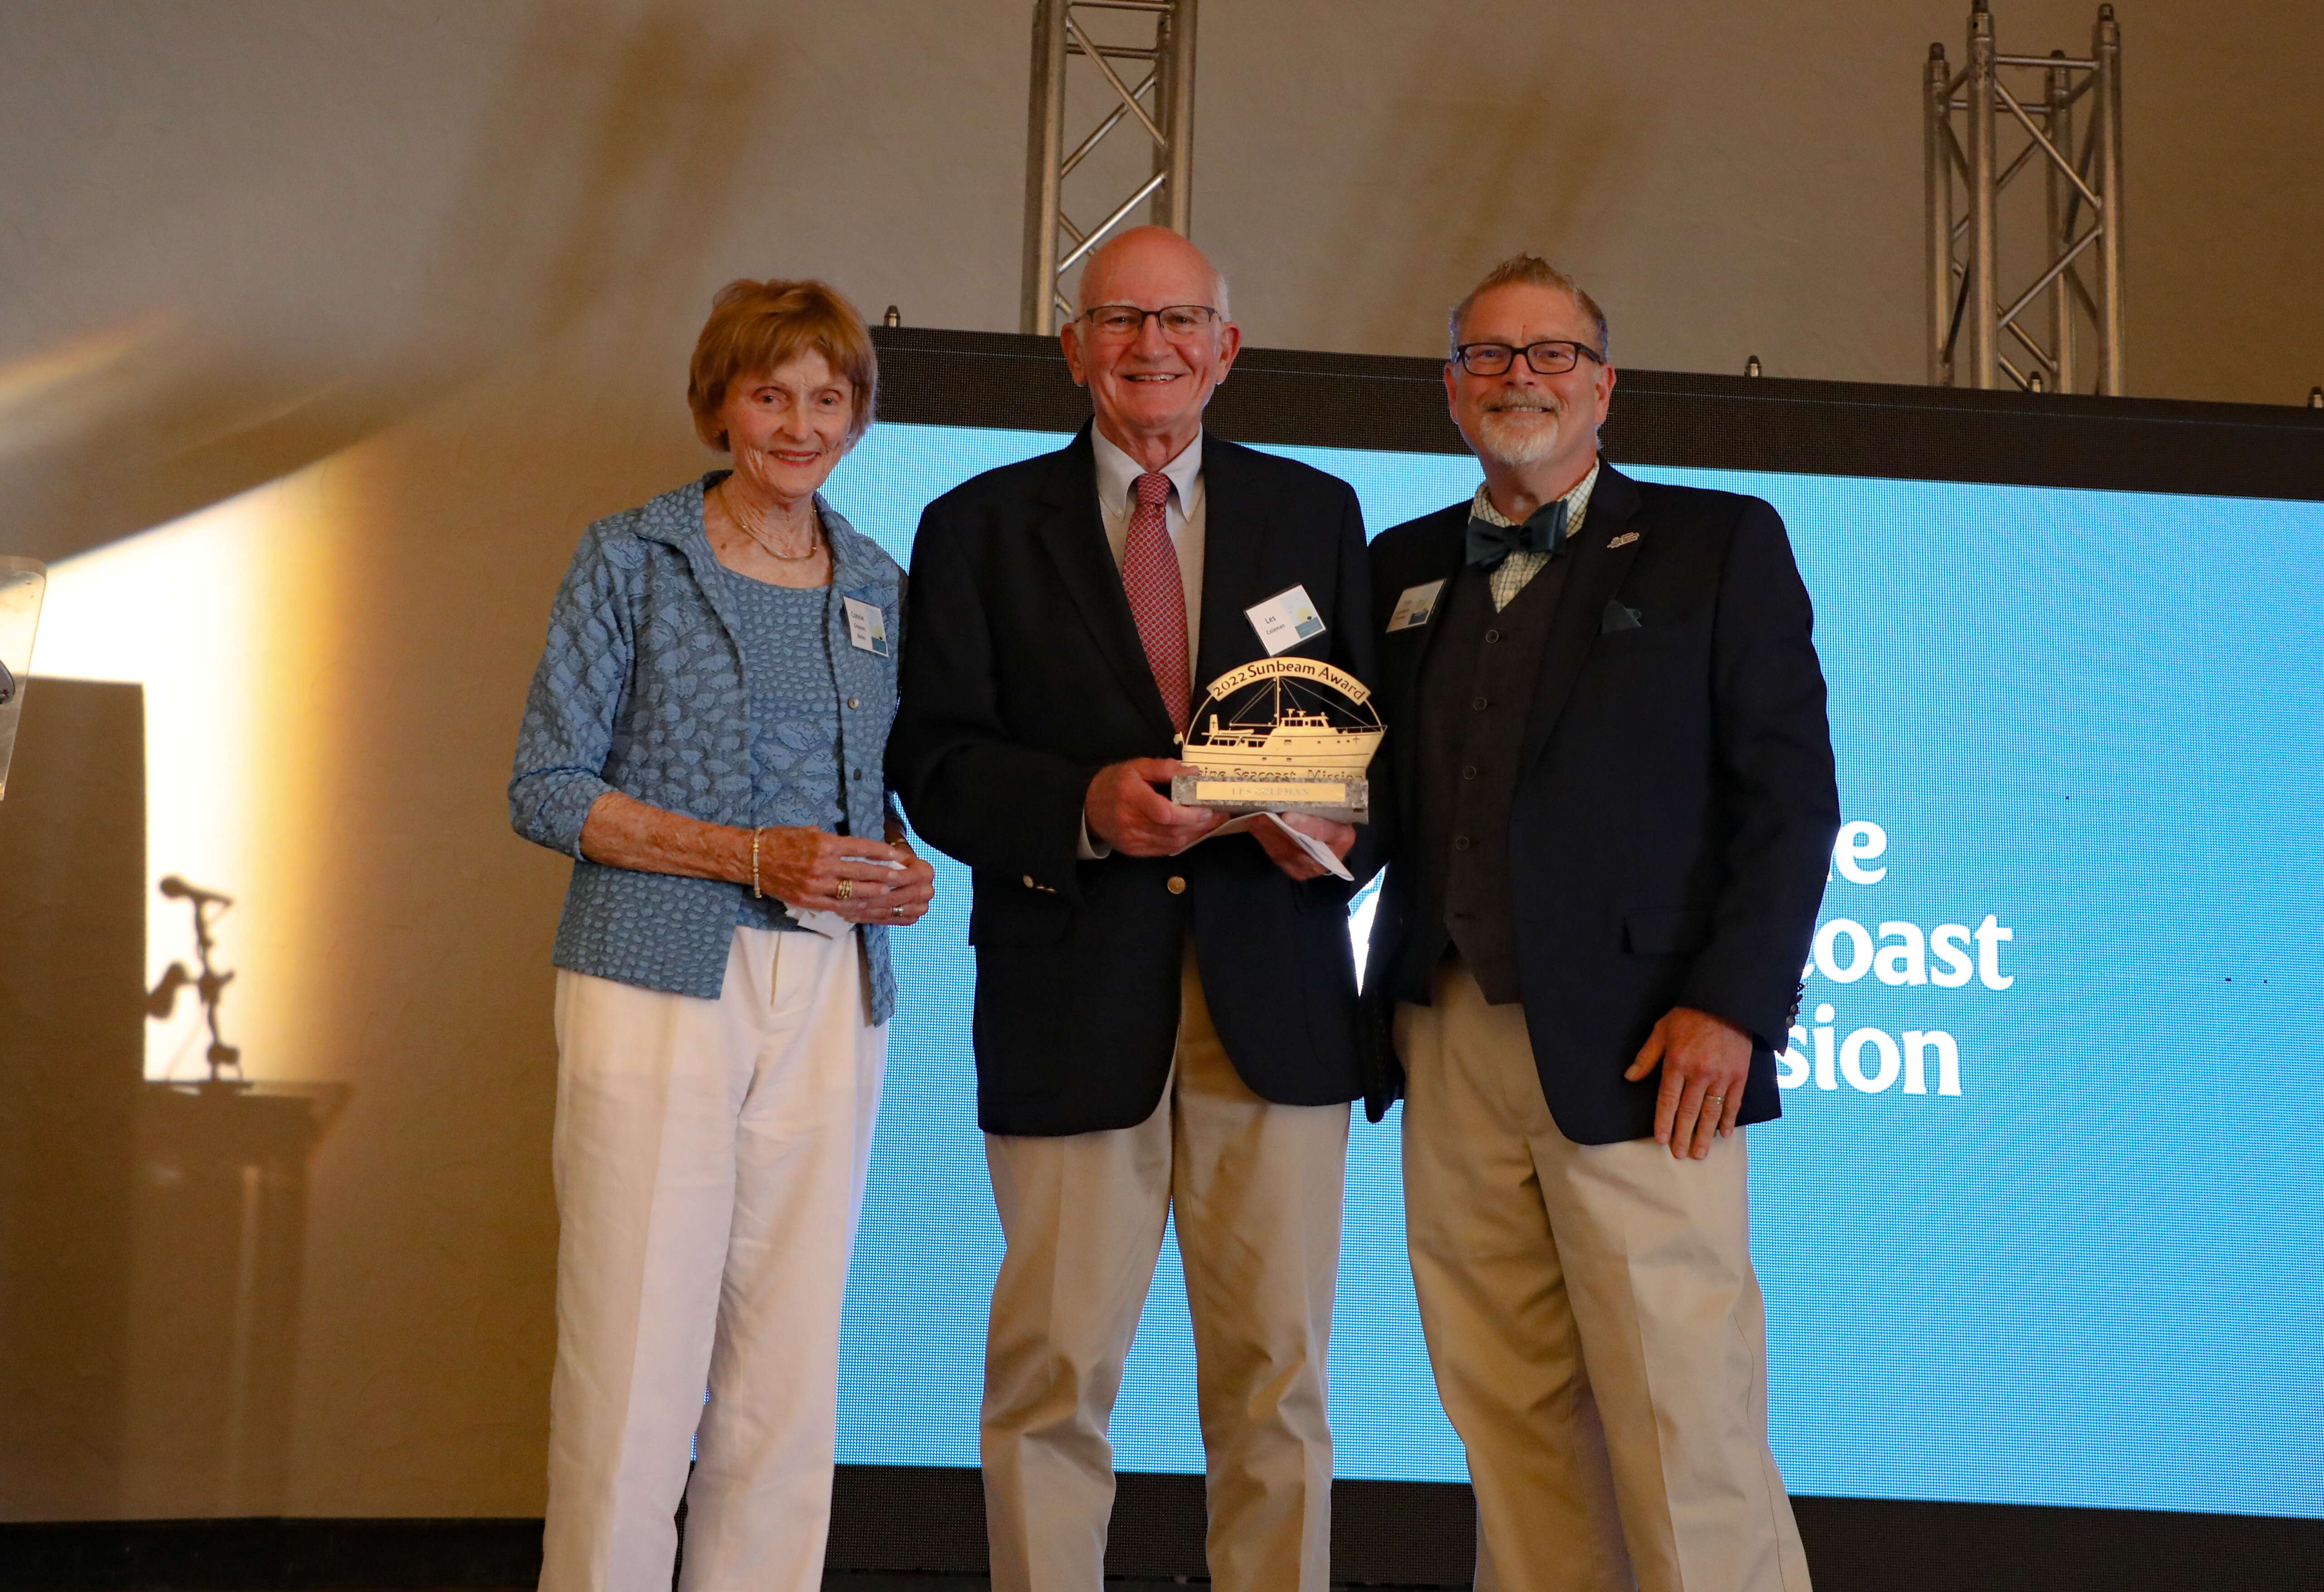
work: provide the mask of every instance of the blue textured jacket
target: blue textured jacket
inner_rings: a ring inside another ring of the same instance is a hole
[[[703,493],[726,473],[719,471],[589,527],[554,601],[545,650],[530,688],[509,787],[512,824],[521,836],[576,859],[552,956],[558,967],[663,991],[715,998],[720,992],[742,885],[605,867],[580,856],[580,833],[590,805],[609,789],[707,823],[747,826],[754,811],[750,695],[733,612],[704,529]],[[831,603],[828,640],[841,700],[842,777],[850,833],[881,838],[890,809],[883,773],[885,741],[895,710],[902,575],[897,563],[818,497],[816,502],[829,537],[835,594],[878,604],[892,643],[884,658],[850,645],[843,604]],[[896,998],[885,926],[861,927],[873,1024],[890,1017]]]

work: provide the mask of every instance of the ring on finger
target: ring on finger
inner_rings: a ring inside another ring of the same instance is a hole
[[[853,891],[853,879],[843,877],[839,881],[834,891],[835,898],[843,901],[851,900]]]

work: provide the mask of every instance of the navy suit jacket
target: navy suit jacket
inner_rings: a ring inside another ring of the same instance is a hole
[[[1563,1134],[1578,1143],[1609,1143],[1651,1135],[1660,1074],[1632,1083],[1622,1077],[1656,1020],[1676,1005],[1709,1011],[1747,1030],[1755,1044],[1738,1119],[1747,1124],[1780,1115],[1774,1055],[1785,1045],[1840,817],[1823,678],[1812,638],[1812,612],[1778,514],[1766,502],[1734,494],[1638,482],[1604,468],[1571,557],[1526,727],[1508,838],[1523,1003],[1544,1097]],[[1365,998],[1379,1072],[1371,1088],[1376,1109],[1401,1088],[1391,1029],[1397,993],[1425,992],[1431,970],[1404,967],[1419,839],[1405,823],[1388,837],[1388,870],[1371,938]],[[1460,571],[1470,506],[1465,502],[1385,531],[1371,548],[1376,624],[1382,631],[1400,593]],[[1415,814],[1415,725],[1421,667],[1438,632],[1434,623],[1382,636],[1381,712],[1389,732],[1380,757],[1396,787],[1392,814]],[[1618,603],[1637,622],[1608,628],[1609,605]]]
[[[1129,758],[1176,756],[1175,735],[1141,645],[1097,507],[1094,458],[1087,428],[1064,450],[981,474],[934,502],[921,518],[908,580],[899,712],[887,743],[887,773],[918,833],[973,870],[974,1035],[980,1124],[989,1133],[1053,1136],[1134,1126],[1156,1109],[1169,1072],[1178,1025],[1182,950],[1191,932],[1212,1019],[1239,1074],[1258,1095],[1280,1104],[1338,1104],[1362,1094],[1370,1063],[1360,1026],[1346,907],[1352,886],[1331,878],[1295,883],[1246,834],[1208,839],[1175,858],[1077,860],[1084,795],[1100,768]],[[1349,485],[1311,467],[1210,437],[1204,437],[1205,551],[1195,697],[1219,675],[1266,654],[1244,610],[1295,584],[1304,586],[1328,628],[1288,652],[1324,659],[1372,686],[1376,678],[1368,565],[1360,508]]]

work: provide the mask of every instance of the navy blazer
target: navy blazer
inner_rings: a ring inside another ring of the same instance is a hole
[[[973,870],[974,1035],[980,1124],[988,1133],[1060,1135],[1133,1126],[1153,1112],[1169,1073],[1178,1025],[1182,950],[1191,931],[1211,1017],[1240,1076],[1260,1097],[1283,1104],[1343,1103],[1363,1093],[1370,1061],[1360,1032],[1346,906],[1353,887],[1333,879],[1291,881],[1247,834],[1205,840],[1176,858],[1078,860],[1084,796],[1100,768],[1130,758],[1175,756],[1175,733],[1149,668],[1098,510],[1093,448],[1087,428],[1065,449],[980,474],[927,506],[913,548],[899,713],[887,744],[887,772],[918,833]],[[1304,585],[1327,628],[1288,651],[1328,661],[1371,685],[1376,677],[1368,566],[1360,508],[1348,484],[1306,465],[1208,437],[1204,437],[1205,551],[1195,694],[1225,671],[1266,655],[1245,609],[1295,584]]]
[[[1651,1136],[1660,1072],[1633,1083],[1622,1077],[1655,1022],[1675,1005],[1706,1010],[1747,1030],[1755,1044],[1738,1120],[1748,1124],[1780,1115],[1774,1055],[1786,1042],[1840,817],[1823,676],[1812,639],[1812,612],[1778,514],[1758,498],[1634,481],[1608,466],[1598,481],[1559,600],[1526,729],[1508,838],[1522,998],[1543,1092],[1562,1133],[1577,1143],[1607,1143]],[[1376,1110],[1401,1089],[1391,1029],[1397,993],[1425,992],[1431,970],[1402,965],[1413,910],[1417,837],[1401,824],[1392,835],[1368,962],[1365,1000],[1379,1071],[1371,1091]],[[1383,532],[1371,549],[1376,624],[1383,630],[1400,594],[1460,571],[1470,506],[1466,502]],[[1415,814],[1414,723],[1422,665],[1437,633],[1434,622],[1383,636],[1381,703],[1397,814]],[[1609,604],[1631,611],[1609,629]]]

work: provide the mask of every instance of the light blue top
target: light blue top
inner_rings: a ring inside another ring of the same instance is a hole
[[[840,773],[842,707],[828,644],[827,609],[837,605],[828,586],[788,589],[721,567],[742,619],[738,632],[754,727],[752,762],[758,825],[810,827],[838,834],[851,833],[842,799]],[[735,921],[745,926],[796,931],[799,927],[779,901],[742,894]]]
[[[810,821],[776,814],[842,812],[847,833],[882,839],[891,807],[882,773],[885,738],[894,713],[902,575],[896,562],[817,496],[834,566],[829,587],[799,595],[820,615],[820,657],[812,655],[813,618],[784,631],[797,641],[797,673],[762,681],[775,647],[738,640],[763,623],[711,550],[703,524],[703,494],[727,473],[720,471],[589,527],[553,603],[547,643],[527,699],[509,790],[512,825],[522,836],[576,859],[552,957],[558,967],[659,990],[711,998],[720,994],[732,931],[752,904],[747,886],[606,867],[579,855],[580,831],[591,805],[609,789],[702,821],[737,826]],[[887,1022],[896,1003],[885,926],[861,928],[873,1024]],[[851,644],[844,598],[878,605],[892,645],[884,658]],[[828,710],[791,712],[814,694],[814,675],[828,667]]]

